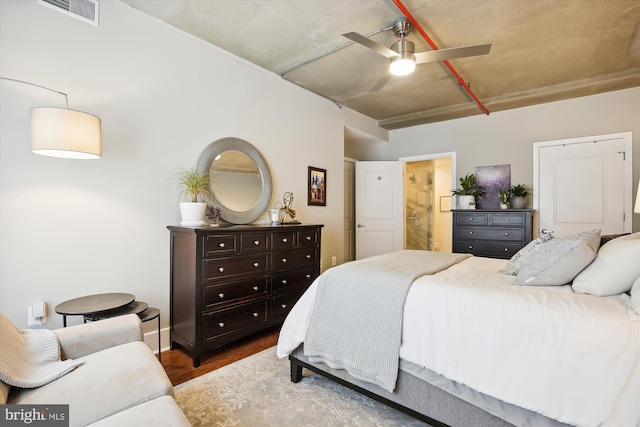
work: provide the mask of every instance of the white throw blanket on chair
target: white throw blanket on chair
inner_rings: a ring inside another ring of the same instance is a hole
[[[0,312],[0,380],[12,386],[24,388],[33,388],[41,386],[53,381],[74,369],[82,363],[70,359],[62,361],[60,357],[60,350],[57,338],[53,332],[47,329],[29,330],[20,330],[5,316]]]

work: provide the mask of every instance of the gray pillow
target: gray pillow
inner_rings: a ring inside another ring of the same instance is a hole
[[[600,242],[600,230],[592,230],[592,231],[580,233],[566,238],[554,239],[544,244],[544,248],[528,259],[527,263],[520,268],[514,284],[523,285],[563,285],[571,282],[575,276],[593,261],[596,256]]]
[[[544,244],[553,238],[552,235],[547,233],[533,240],[520,250],[512,257],[504,268],[499,271],[501,273],[511,275],[517,275],[523,265],[527,264],[531,258],[536,255],[539,251],[543,249]]]

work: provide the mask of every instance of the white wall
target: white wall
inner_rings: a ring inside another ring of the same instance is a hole
[[[482,115],[391,131],[389,143],[376,143],[370,145],[360,160],[396,160],[401,157],[453,151],[457,152],[457,176],[475,172],[475,166],[511,164],[511,182],[525,184],[531,188],[533,184],[533,143],[550,140],[633,131],[633,193],[634,201],[640,176],[640,87],[494,113],[488,116]],[[633,231],[640,231],[640,214],[634,214]]]
[[[96,27],[30,1],[0,0],[0,75],[31,82],[69,94],[71,108],[93,113],[102,119],[103,159],[92,161],[77,161],[36,156],[30,152],[29,109],[36,106],[64,106],[64,97],[32,86],[0,80],[0,310],[21,327],[27,327],[27,306],[35,300],[45,300],[50,306],[48,329],[62,326],[62,318],[52,310],[61,301],[89,294],[107,292],[128,292],[162,311],[162,328],[169,323],[169,233],[165,226],[179,223],[178,193],[172,173],[181,168],[195,166],[202,150],[211,142],[222,137],[239,137],[251,143],[262,153],[270,167],[274,182],[272,205],[287,191],[293,191],[298,218],[307,223],[323,223],[322,262],[328,268],[332,256],[343,259],[343,115],[336,105],[280,78],[143,14],[117,1],[100,2],[100,26]],[[328,192],[327,207],[306,206],[307,165],[327,169]],[[156,328],[150,322],[144,326],[148,333]],[[81,318],[71,318],[69,324],[81,323]]]

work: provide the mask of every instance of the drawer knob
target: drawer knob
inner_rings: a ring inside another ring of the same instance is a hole
[[[223,299],[224,297],[224,293],[219,293],[219,298]]]
[[[253,265],[254,267],[258,267],[259,265],[259,263],[258,262],[254,262]]]
[[[283,242],[285,243],[289,240],[287,238],[283,238],[282,241]]]
[[[254,240],[254,245],[258,246],[260,242],[258,241],[260,240]]]
[[[285,279],[284,279],[280,282],[282,282],[282,284],[286,285],[287,284],[287,280]]]
[[[287,306],[286,304],[282,304],[281,306],[284,310],[285,308],[286,310]]]
[[[220,273],[224,272],[224,268],[223,267],[219,267],[218,269]]]
[[[286,264],[287,260],[286,258],[282,258],[281,260],[284,264],[285,262]]]
[[[220,322],[219,325],[220,328],[222,328],[226,325],[222,322]]]
[[[253,315],[256,319],[259,315],[259,313],[255,312],[254,311]]]
[[[311,259],[311,255],[309,254],[307,254],[306,257],[307,259]]]
[[[509,233],[507,232],[504,233],[505,236],[509,236]]]
[[[259,287],[258,286],[254,286],[253,289],[254,291],[258,291],[259,289]]]
[[[469,217],[469,221],[473,221],[473,217]]]
[[[310,274],[306,274],[306,278],[309,279],[311,278],[311,275]]]
[[[505,222],[506,220],[508,223],[509,219],[510,218],[505,218]]]
[[[473,233],[473,231],[469,231],[469,235],[472,235]]]
[[[504,251],[507,252],[508,252],[508,248],[505,248]]]
[[[219,243],[219,247],[222,248],[226,247],[225,246],[225,244],[226,243],[223,242]]]
[[[469,245],[469,249],[473,249],[473,246],[471,245]]]
[[[311,236],[307,236],[306,239],[309,241],[311,241]]]

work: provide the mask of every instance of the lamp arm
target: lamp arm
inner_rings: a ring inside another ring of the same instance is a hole
[[[66,108],[68,109],[69,108],[68,95],[65,93],[51,89],[47,87],[33,83],[17,79],[16,79],[5,77],[0,76],[0,79],[12,81],[29,85],[41,88],[61,95],[65,97]]]

